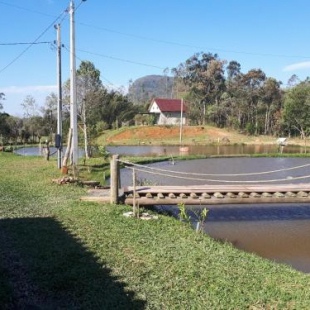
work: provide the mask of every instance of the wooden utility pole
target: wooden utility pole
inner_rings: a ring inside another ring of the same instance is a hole
[[[75,14],[75,10],[74,1],[72,0],[70,2],[70,127],[72,130],[72,161],[73,171],[75,175],[77,173],[78,155],[78,137],[77,114],[77,102],[76,97],[77,99],[76,88],[76,70],[75,47],[75,20],[74,16]]]

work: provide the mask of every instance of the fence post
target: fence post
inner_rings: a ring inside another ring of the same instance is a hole
[[[119,173],[120,175],[119,166],[118,158],[119,160],[119,155],[113,155],[111,160],[110,163],[110,202],[113,204],[117,204],[119,201],[119,180],[120,178]]]
[[[132,169],[133,185],[133,213],[134,217],[137,217],[137,213],[136,200],[136,177],[135,168]]]

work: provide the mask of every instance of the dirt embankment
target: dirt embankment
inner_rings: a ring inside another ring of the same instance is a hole
[[[276,143],[277,137],[267,136],[250,136],[238,133],[237,131],[224,129],[208,126],[184,126],[181,135],[179,126],[140,126],[142,127],[127,128],[106,139],[107,144],[130,144],[134,145],[141,144],[179,144],[181,139],[183,144],[197,144],[228,143],[238,144],[242,143],[249,144],[271,144]],[[289,144],[304,144],[303,140],[297,139],[289,139]]]

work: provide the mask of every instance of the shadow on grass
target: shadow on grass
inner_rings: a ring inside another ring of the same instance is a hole
[[[0,270],[5,272],[0,274],[0,290],[7,293],[0,295],[0,304],[6,309],[60,309],[144,309],[146,305],[145,301],[135,298],[135,293],[126,289],[126,284],[120,279],[113,275],[110,269],[106,266],[104,261],[100,261],[73,235],[62,226],[59,222],[52,218],[21,218],[0,220]]]

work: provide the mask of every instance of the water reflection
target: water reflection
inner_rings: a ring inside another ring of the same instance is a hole
[[[39,147],[24,147],[16,149],[14,152],[15,153],[19,155],[26,156],[43,156],[43,146]],[[50,156],[57,156],[57,148],[53,147],[50,147]],[[83,157],[85,153],[84,150],[80,149],[78,151],[78,155],[79,157]],[[62,152],[64,154],[66,150],[66,147],[63,147]]]
[[[188,155],[233,155],[256,154],[261,154],[278,153],[280,152],[279,148],[277,144],[269,145],[256,144],[254,145],[241,145],[194,145],[188,146]],[[175,156],[180,154],[179,146],[160,146],[145,145],[141,146],[108,146],[107,149],[110,153],[115,154],[131,156],[157,156],[162,155]],[[283,148],[283,153],[304,153],[304,147],[298,146],[288,145]]]

